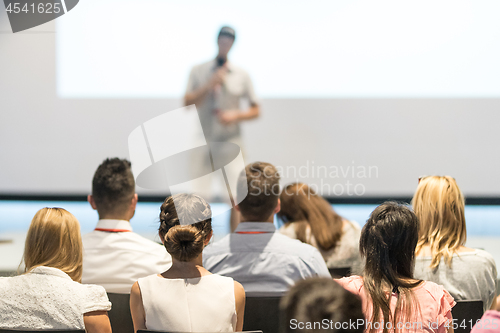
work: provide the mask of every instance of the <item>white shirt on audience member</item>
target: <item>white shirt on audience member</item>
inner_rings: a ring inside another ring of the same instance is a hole
[[[177,278],[173,279],[155,275],[139,279],[138,282],[141,293],[145,316],[145,323],[148,330],[175,332],[231,332],[235,331],[237,319],[234,290],[234,279],[214,274],[195,278]]]
[[[133,284],[140,278],[166,271],[171,266],[171,257],[163,246],[133,232],[129,221],[122,220],[100,219],[95,230],[82,236],[84,250],[82,283],[91,283],[103,286],[107,292],[129,294]]]
[[[70,276],[57,268],[41,266],[33,269],[28,273],[13,277],[0,278],[0,328],[4,328],[24,330],[45,329],[61,330],[66,329],[84,329],[83,315],[88,312],[99,311],[110,311],[111,305],[105,291],[101,286],[93,285],[84,285],[72,280]]]
[[[230,277],[242,284],[246,292],[284,292],[294,285],[296,281],[310,277],[318,276],[332,278],[322,256],[315,247],[290,238],[278,232],[272,222],[243,222],[238,225],[234,233],[230,234],[219,241],[209,245],[203,250],[203,266],[212,273]]]

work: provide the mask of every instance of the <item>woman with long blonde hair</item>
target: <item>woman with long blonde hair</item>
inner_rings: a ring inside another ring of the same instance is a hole
[[[315,192],[312,188],[302,183],[293,183],[286,186],[280,194],[281,209],[277,214],[285,223],[280,232],[292,238],[296,239],[314,246],[319,250],[325,260],[328,268],[332,268],[351,267],[354,271],[359,272],[361,264],[361,259],[359,253],[359,241],[361,229],[357,223],[345,219],[335,212],[331,205],[322,197]]]
[[[89,333],[112,333],[107,313],[111,306],[103,287],[94,285],[84,285],[80,284],[82,273],[82,244],[78,220],[69,212],[61,208],[43,208],[37,212],[33,218],[26,237],[24,256],[25,273],[16,277],[0,278],[0,328],[27,330],[42,330],[84,329]]]
[[[464,209],[465,205],[464,197],[454,178],[447,176],[429,176],[420,178],[418,186],[412,201],[413,208],[419,219],[420,227],[419,238],[416,249],[415,277],[441,284],[457,300],[467,300],[482,299],[484,310],[489,309],[493,304],[496,293],[496,282],[497,272],[495,262],[492,256],[486,251],[465,247],[467,234]]]

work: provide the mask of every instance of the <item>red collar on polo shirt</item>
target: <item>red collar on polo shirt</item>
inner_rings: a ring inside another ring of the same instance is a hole
[[[273,233],[277,230],[276,229],[273,223],[265,222],[243,222],[238,225],[238,226],[235,231],[236,234],[258,234]]]
[[[98,228],[93,229],[96,231],[114,232],[131,232],[131,230],[123,229],[114,229]]]
[[[96,228],[93,230],[98,231],[109,232],[113,233],[126,232],[132,232],[132,229],[129,221],[123,220],[101,219],[97,224]]]

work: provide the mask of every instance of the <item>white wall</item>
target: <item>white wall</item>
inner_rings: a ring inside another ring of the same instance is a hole
[[[331,186],[325,195],[354,193],[354,186],[366,195],[411,195],[416,187],[418,175],[449,174],[455,177],[467,195],[500,196],[500,157],[496,149],[499,142],[500,100],[496,98],[484,99],[263,99],[262,104],[262,117],[244,126],[244,136],[248,161],[265,160],[281,166],[285,169],[284,184],[295,178],[292,170],[286,167],[294,167],[297,173],[302,169],[301,180],[321,186],[321,181]],[[0,193],[88,193],[93,173],[99,163],[108,156],[128,157],[127,138],[131,130],[148,119],[181,106],[181,99],[59,99],[56,93],[56,31],[54,21],[24,33],[10,34],[5,12],[0,12],[0,35]],[[313,167],[326,166],[329,171],[327,177],[312,177]],[[371,177],[350,174],[354,166],[356,172],[372,169]],[[332,175],[336,168],[338,177]],[[349,174],[344,178],[342,170]],[[308,164],[309,176],[305,173]]]

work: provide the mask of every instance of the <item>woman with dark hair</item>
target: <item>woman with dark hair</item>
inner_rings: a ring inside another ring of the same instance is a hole
[[[293,183],[286,186],[280,194],[281,210],[276,214],[286,223],[280,230],[280,232],[292,238],[297,239],[305,243],[312,245],[318,249],[322,255],[328,268],[336,268],[351,267],[352,271],[359,273],[361,262],[359,251],[359,246],[360,228],[357,223],[347,220],[337,214],[330,204],[307,185],[302,183]]]
[[[280,305],[280,316],[282,320],[280,327],[282,333],[309,333],[338,332],[361,333],[364,331],[364,318],[361,301],[359,297],[346,290],[333,280],[328,278],[310,278],[297,282],[287,293],[282,299]]]
[[[178,194],[167,198],[161,207],[160,218],[159,236],[173,260],[171,268],[161,274],[153,275],[138,280],[132,287],[130,301],[132,318],[135,330],[144,329],[162,331],[191,332],[230,332],[242,330],[245,299],[245,293],[242,285],[231,278],[210,273],[202,265],[202,252],[212,236],[211,215],[210,205],[198,195]]]
[[[413,279],[413,271],[419,226],[417,216],[408,207],[393,202],[386,202],[375,209],[362,230],[360,242],[360,252],[365,261],[363,277],[353,276],[338,280],[346,289],[362,297],[365,316],[367,320],[367,329],[370,333],[377,332],[432,332],[441,333],[453,331],[451,309],[455,304],[454,300],[443,287],[431,282]]]

